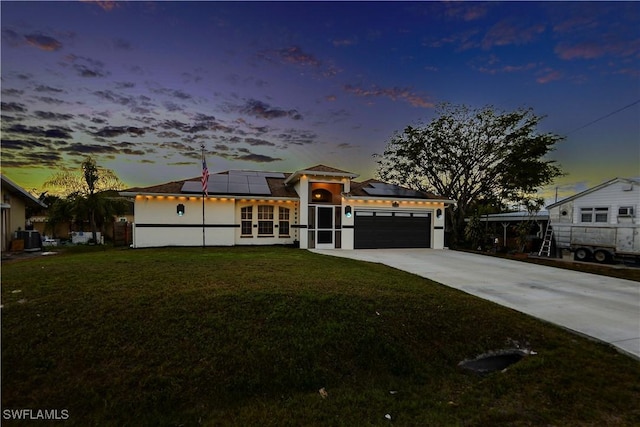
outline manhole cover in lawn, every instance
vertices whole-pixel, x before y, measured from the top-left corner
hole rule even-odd
[[[521,350],[502,350],[494,352],[486,353],[473,359],[460,362],[458,366],[465,368],[477,373],[484,374],[502,370],[516,363],[529,353]]]

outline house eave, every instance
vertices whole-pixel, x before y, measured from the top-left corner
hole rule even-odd
[[[299,198],[291,197],[283,197],[263,195],[248,195],[226,194],[209,194],[205,199],[217,199],[240,200],[263,200],[286,201],[299,201]],[[120,192],[120,195],[126,197],[135,197],[139,196],[143,197],[160,198],[203,198],[202,194],[174,193],[135,192],[128,192]]]
[[[336,178],[345,178],[354,179],[360,176],[354,173],[342,172],[337,172],[309,170],[300,170],[302,171],[297,171],[284,180],[284,185],[289,185],[299,180],[300,177],[306,175],[318,176],[322,176]]]
[[[342,195],[348,200],[366,201],[377,200],[393,202],[424,202],[438,204],[436,203],[441,203],[447,205],[451,205],[456,203],[455,201],[448,199],[434,199],[418,198],[386,197],[372,197],[358,196]]]
[[[38,206],[43,208],[47,208],[47,205],[43,202],[36,198],[6,176],[3,174],[1,175],[2,186],[7,188],[13,192],[19,195],[28,203],[34,204]]]

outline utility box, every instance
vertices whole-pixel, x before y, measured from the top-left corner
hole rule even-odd
[[[42,249],[42,241],[41,236],[39,232],[35,230],[25,230],[17,232],[17,240],[24,240],[24,251],[38,251]]]

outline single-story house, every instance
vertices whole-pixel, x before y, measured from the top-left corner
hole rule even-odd
[[[355,249],[360,248],[444,248],[445,211],[454,201],[430,193],[413,190],[375,180],[353,181],[359,175],[322,165],[318,165],[291,173],[233,170],[209,175],[207,183],[208,195],[204,196],[200,177],[141,188],[132,188],[119,193],[134,200],[133,246],[137,248],[167,246],[219,246],[289,244],[305,248]]]
[[[0,175],[1,187],[1,248],[3,252],[11,249],[11,242],[14,238],[17,232],[27,230],[28,226],[27,221],[27,208],[46,208],[45,204],[33,196],[24,189],[4,175]]]

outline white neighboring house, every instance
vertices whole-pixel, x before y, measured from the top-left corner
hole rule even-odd
[[[571,250],[577,260],[594,260],[598,262],[606,262],[615,257],[640,257],[640,181],[634,179],[616,178],[548,206],[549,217],[557,247]]]
[[[199,178],[172,182],[144,188],[132,188],[119,193],[123,196],[134,198],[133,244],[134,248],[169,246],[223,246],[248,245],[298,244],[300,248],[337,249],[415,247],[444,249],[445,210],[453,201],[430,193],[417,191],[373,180],[361,182],[352,181],[359,175],[322,165],[290,173],[251,171],[228,171],[208,176],[208,196],[203,199],[202,186]]]

